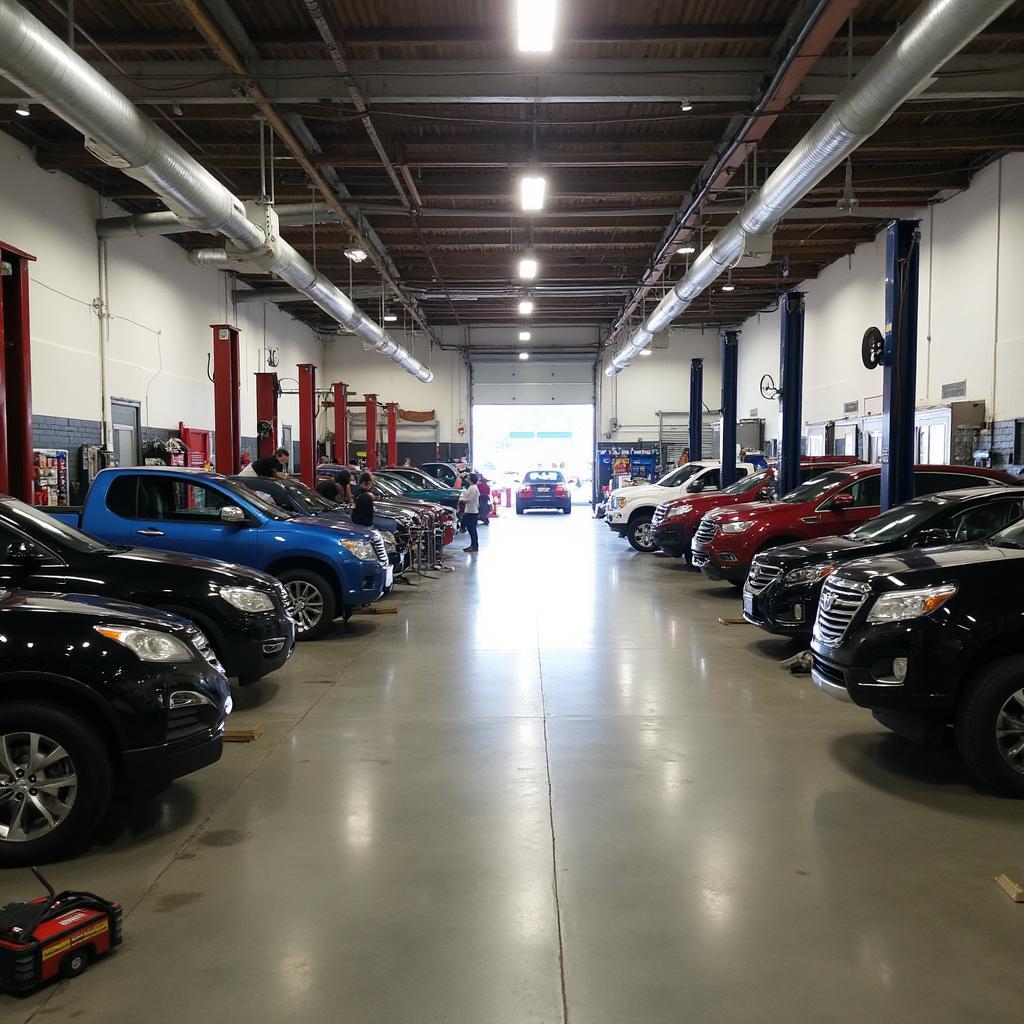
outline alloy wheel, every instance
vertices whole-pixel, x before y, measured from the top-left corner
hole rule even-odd
[[[1024,774],[1024,687],[1010,695],[1001,707],[996,720],[996,743],[1002,757],[1014,771]]]
[[[639,525],[634,532],[634,536],[637,544],[645,549],[653,547],[650,523],[646,522]]]
[[[74,804],[78,786],[77,770],[70,756],[62,745],[48,736],[32,732],[11,732],[0,735],[0,840],[10,842],[24,842],[41,838],[55,831],[68,816]]]
[[[305,580],[291,580],[286,585],[294,605],[294,614],[299,632],[305,632],[315,627],[323,617],[324,611],[324,601],[323,596],[317,588]]]

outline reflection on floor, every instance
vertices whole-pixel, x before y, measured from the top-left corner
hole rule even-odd
[[[481,553],[456,556],[457,573],[395,593],[398,616],[356,619],[333,639],[302,647],[283,673],[237,695],[238,724],[262,723],[266,732],[255,744],[228,747],[220,764],[172,787],[161,801],[112,821],[88,856],[48,871],[57,887],[85,887],[121,899],[128,909],[123,950],[68,985],[0,1004],[2,1019],[92,1022],[201,1020],[375,1024],[557,1024],[675,1024],[679,1022],[1016,1022],[1020,914],[991,881],[1001,871],[1022,875],[1020,805],[973,790],[957,762],[890,737],[858,709],[839,705],[775,666],[792,649],[745,626],[720,627],[716,618],[735,614],[736,592],[704,581],[671,558],[638,554],[580,510],[572,515],[503,515],[481,534]],[[33,891],[26,872],[0,878],[0,902]]]

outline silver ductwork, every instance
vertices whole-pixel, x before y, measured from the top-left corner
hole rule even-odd
[[[613,358],[605,373],[612,377],[629,365],[639,352],[689,306],[692,301],[741,258],[747,235],[771,232],[787,212],[884,124],[895,110],[921,87],[936,71],[1010,5],[1013,0],[926,0],[841,94],[712,243],[695,258],[687,274],[672,288]]]
[[[145,116],[111,84],[14,0],[0,0],[0,74],[83,134],[87,150],[153,190],[188,229],[219,233],[226,238],[230,249],[265,270],[270,271],[307,296],[329,316],[422,381],[429,382],[434,374],[376,324],[358,310],[344,293],[311,266],[291,245],[249,220],[243,202]]]
[[[102,218],[96,221],[97,236],[101,238],[110,238],[128,236],[172,235],[185,233],[194,230],[168,210],[116,217]],[[316,223],[338,223],[338,216],[326,203],[294,203],[274,206],[280,225],[298,226]]]

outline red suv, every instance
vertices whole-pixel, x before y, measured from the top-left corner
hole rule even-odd
[[[651,536],[653,543],[673,557],[690,556],[692,538],[702,517],[707,513],[719,508],[757,501],[772,501],[775,496],[774,485],[775,471],[770,468],[753,475],[741,478],[729,487],[704,494],[696,494],[664,502],[657,507],[651,522]],[[804,481],[829,469],[854,464],[859,464],[860,460],[852,456],[805,457],[800,466],[800,480]]]
[[[744,582],[754,554],[785,543],[845,533],[880,513],[881,466],[877,465],[859,465],[830,470],[812,478],[775,502],[742,504],[706,514],[694,534],[691,549],[692,563],[711,579],[728,581],[739,588]],[[1020,483],[1019,479],[999,470],[947,465],[920,465],[915,468],[915,496],[972,486],[998,486]]]

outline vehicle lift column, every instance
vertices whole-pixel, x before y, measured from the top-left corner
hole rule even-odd
[[[800,484],[801,439],[805,293],[794,291],[783,295],[781,310],[780,381],[779,395],[781,428],[779,477],[777,493],[782,496]]]
[[[397,417],[398,407],[398,403],[392,402],[386,404],[387,424],[387,465],[394,466],[398,465]]]
[[[237,475],[241,468],[239,345],[239,329],[227,324],[210,325],[213,331],[214,368],[215,440],[215,463],[217,472],[226,475]]]
[[[299,451],[300,479],[311,489],[315,484],[315,478],[317,455],[316,421],[317,404],[316,383],[316,365],[312,363],[302,363],[297,365],[299,392]]]
[[[378,467],[377,436],[377,395],[372,393],[364,394],[366,431],[366,463],[369,470],[374,472]]]
[[[883,354],[883,415],[881,469],[881,510],[885,511],[912,498],[914,489],[915,425],[920,239],[920,222],[916,220],[895,220],[888,226],[886,244],[886,282],[885,339]]]
[[[271,428],[269,434],[258,433],[257,446],[257,458],[272,456],[278,446],[279,427],[278,408],[279,387],[277,374],[273,372],[256,372],[256,410],[257,426],[262,423],[269,423]]]
[[[0,492],[7,493],[29,504],[33,503],[33,468],[31,390],[31,351],[29,309],[29,282],[28,265],[36,259],[29,254],[0,242]]]
[[[721,338],[722,384],[721,393],[721,454],[720,487],[724,488],[735,482],[736,475],[737,392],[738,386],[738,331],[724,331]]]
[[[689,435],[689,457],[691,461],[702,459],[703,409],[703,358],[692,358],[690,373]]]
[[[334,462],[343,466],[349,464],[348,441],[348,424],[347,385],[343,382],[333,384],[334,420]]]

